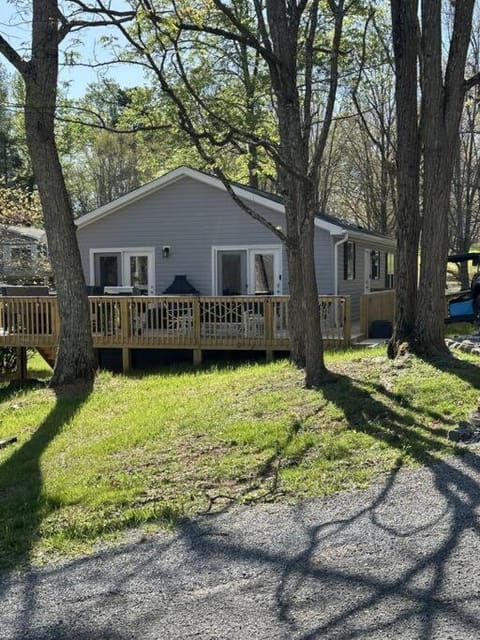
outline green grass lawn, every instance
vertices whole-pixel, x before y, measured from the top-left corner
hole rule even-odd
[[[452,451],[445,434],[477,406],[480,370],[473,358],[429,364],[411,357],[401,364],[388,362],[382,349],[331,354],[327,361],[336,378],[319,392],[302,388],[302,374],[285,361],[229,367],[175,368],[127,376],[100,373],[93,393],[58,397],[43,385],[21,389],[4,386],[0,391],[0,439],[16,434],[19,442],[0,451],[0,566],[10,566],[86,552],[100,542],[117,538],[132,527],[174,526],[176,518],[219,509],[238,503],[305,498],[368,485],[377,477],[401,465],[423,464]],[[42,372],[36,359],[30,363],[38,377]]]

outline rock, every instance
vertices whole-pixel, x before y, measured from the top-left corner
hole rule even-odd
[[[456,442],[465,442],[470,440],[474,436],[475,432],[471,425],[466,422],[461,422],[458,427],[449,431],[447,437],[449,441]]]
[[[464,340],[459,344],[459,349],[464,352],[471,352],[474,347],[476,346],[475,343],[470,340]]]
[[[479,429],[480,425],[480,408],[477,408],[477,410],[471,412],[469,418],[469,420],[470,424]]]

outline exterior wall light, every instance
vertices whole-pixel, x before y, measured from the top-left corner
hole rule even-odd
[[[162,249],[162,254],[163,258],[169,258],[171,255],[171,247],[169,246],[163,246]]]

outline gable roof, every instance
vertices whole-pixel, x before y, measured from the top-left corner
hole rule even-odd
[[[182,179],[187,177],[225,192],[226,188],[219,178],[208,173],[182,166],[165,174],[111,202],[104,205],[76,219],[75,224],[80,229],[117,211]],[[370,231],[322,213],[315,216],[315,226],[326,231],[331,235],[343,235],[347,233],[353,237],[365,237],[393,245],[394,241],[386,236]],[[283,200],[280,196],[266,192],[244,185],[232,182],[232,188],[237,195],[250,204],[258,204],[270,210],[284,215],[285,211]]]
[[[9,225],[5,227],[7,232],[24,240],[33,240],[37,242],[46,242],[46,238],[45,231],[42,229],[26,226],[13,225]]]

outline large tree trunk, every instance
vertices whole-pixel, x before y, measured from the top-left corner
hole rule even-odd
[[[321,330],[321,322],[315,269],[314,250],[314,216],[309,216],[305,221],[300,236],[300,247],[302,262],[304,305],[302,312],[305,318],[305,367],[306,377],[305,381],[307,388],[317,388],[323,384],[329,375],[324,364],[323,347],[323,342]]]
[[[298,366],[305,367],[305,383],[308,388],[317,388],[327,379],[328,373],[324,363],[323,344],[322,340],[314,255],[314,214],[315,208],[314,187],[305,180],[300,183],[291,176],[280,173],[283,185],[288,185],[285,206],[287,225],[287,251],[289,270],[289,326],[291,342],[291,359]]]
[[[417,53],[418,49],[417,10],[417,0],[392,0],[392,25],[396,78],[397,150],[397,210],[396,229],[397,251],[396,257],[395,324],[393,335],[389,345],[388,352],[391,357],[396,357],[404,343],[410,344],[414,336],[416,309],[418,265],[418,248],[420,224],[419,207],[419,183],[420,161],[417,104]]]
[[[56,387],[80,383],[89,385],[93,380],[96,366],[91,335],[88,303],[84,278],[76,236],[72,211],[57,153],[54,132],[54,115],[55,111],[58,67],[57,2],[53,0],[36,0],[33,5],[32,58],[24,78],[26,87],[25,121],[27,141],[41,201],[51,262],[55,277],[60,320],[60,341],[51,385]]]
[[[284,197],[287,231],[287,252],[289,267],[289,323],[291,346],[291,357],[296,366],[305,366],[305,382],[308,387],[318,387],[325,381],[327,374],[324,362],[314,258],[314,219],[317,202],[316,188],[309,178],[310,139],[305,133],[297,82],[297,64],[298,30],[295,25],[294,11],[290,16],[285,3],[273,1],[267,2],[267,12],[273,48],[280,62],[271,66],[272,83],[277,102],[276,107],[279,125],[279,147],[283,165],[279,163],[278,171],[280,190]]]
[[[442,70],[442,20],[441,7],[437,0],[422,0],[422,39],[424,60],[422,79],[422,124],[424,164],[423,197],[423,220],[421,252],[421,267],[415,337],[415,349],[418,353],[431,355],[449,353],[444,341],[444,327],[446,272],[448,249],[448,221],[450,193],[458,138],[458,133],[464,98],[464,72],[470,35],[474,1],[465,0],[456,8],[451,45],[444,80]]]

